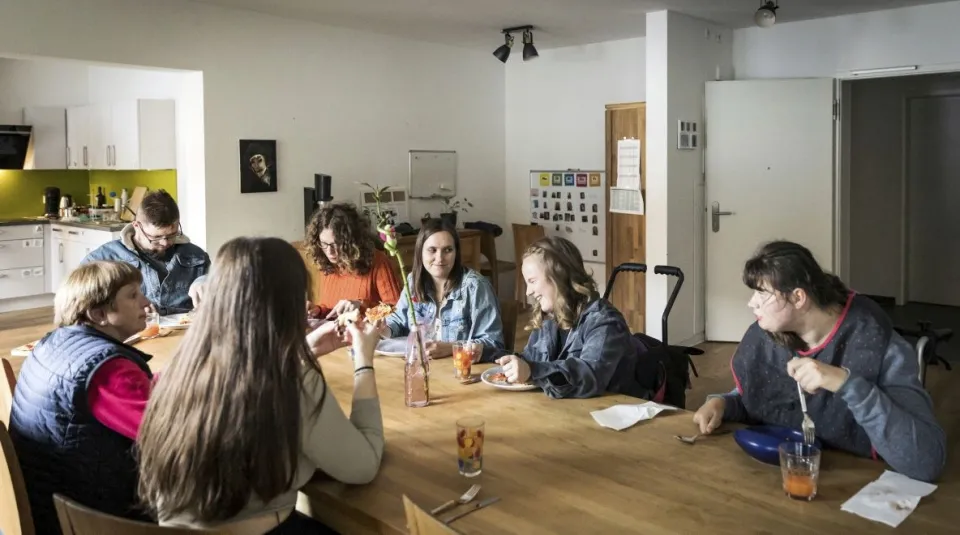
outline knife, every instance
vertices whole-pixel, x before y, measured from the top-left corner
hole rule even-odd
[[[443,521],[444,524],[449,524],[471,513],[500,501],[500,497],[492,497],[472,505],[468,508],[450,517]]]

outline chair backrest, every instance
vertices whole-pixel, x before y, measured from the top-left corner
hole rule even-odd
[[[501,300],[500,303],[501,318],[503,326],[503,333],[505,346],[508,351],[515,351],[517,327],[519,308],[519,303],[514,300]]]
[[[496,248],[496,239],[492,233],[485,231],[481,231],[480,254],[486,258],[489,264],[491,280],[496,294],[499,295],[499,269]]]
[[[230,531],[212,530],[201,530],[186,528],[163,527],[155,524],[134,521],[117,517],[94,510],[84,506],[59,494],[54,494],[53,498],[63,535],[99,535],[111,533],[129,535],[184,535],[207,534],[228,534]]]
[[[512,224],[513,231],[516,267],[515,284],[515,299],[523,305],[526,304],[525,290],[526,290],[521,268],[522,259],[524,253],[528,247],[539,239],[545,237],[545,228],[539,225],[521,224]]]
[[[405,494],[403,500],[408,529],[410,535],[450,535],[459,533],[447,526],[411,501]]]
[[[0,456],[3,462],[0,466],[0,533],[7,535],[34,535],[35,532],[24,480],[16,453],[9,433],[5,424],[0,422]]]
[[[16,379],[10,362],[5,358],[0,358],[0,368],[2,368],[2,377],[0,377],[0,422],[9,428],[10,413],[12,409],[14,389],[15,389]]]

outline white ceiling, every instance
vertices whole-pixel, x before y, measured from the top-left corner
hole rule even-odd
[[[532,24],[537,28],[533,36],[538,49],[567,46],[644,36],[646,12],[668,9],[734,28],[752,27],[754,11],[762,4],[761,0],[394,0],[192,0],[197,2],[266,13],[278,16],[414,39],[466,47],[492,50],[503,43],[498,31],[505,27]],[[941,2],[949,0],[780,0],[778,23]]]

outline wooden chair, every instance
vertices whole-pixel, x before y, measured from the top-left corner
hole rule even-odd
[[[515,352],[517,325],[519,310],[519,303],[514,300],[509,300],[505,301],[501,300],[500,303],[501,318],[503,326],[503,333],[506,351]]]
[[[63,535],[100,535],[110,533],[129,535],[184,535],[207,534],[228,534],[228,531],[165,527],[153,524],[120,518],[91,509],[59,494],[54,494],[53,498]]]
[[[516,267],[515,299],[520,305],[520,309],[526,309],[527,304],[525,292],[525,284],[520,267],[524,253],[529,246],[536,241],[545,236],[545,232],[544,227],[538,225],[520,224],[513,223],[513,231]]]
[[[10,436],[5,424],[0,423],[0,455],[3,461],[0,471],[0,533],[7,535],[34,535],[35,531],[25,485],[18,459]]]
[[[405,494],[403,500],[409,535],[456,535],[458,532],[447,526],[411,501]]]
[[[0,420],[8,429],[9,426],[13,400],[13,396],[16,383],[16,379],[10,362],[5,358],[0,358],[0,367],[2,367],[2,377],[0,377]]]

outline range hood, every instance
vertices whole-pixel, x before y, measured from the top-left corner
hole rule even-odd
[[[0,169],[24,169],[27,163],[33,163],[33,151],[32,126],[18,125],[0,125]]]

